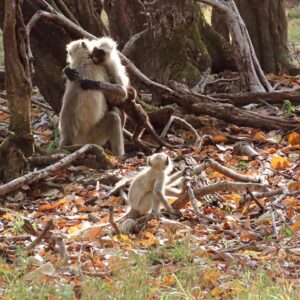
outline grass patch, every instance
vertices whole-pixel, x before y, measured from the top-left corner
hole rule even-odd
[[[177,242],[172,246],[161,246],[149,248],[146,254],[131,253],[125,258],[117,256],[109,260],[113,275],[102,278],[92,278],[85,275],[77,276],[75,281],[58,273],[52,277],[40,275],[33,280],[25,280],[23,276],[34,269],[26,257],[25,252],[20,250],[14,268],[0,263],[0,290],[4,290],[3,299],[75,299],[75,295],[81,299],[99,299],[132,300],[155,299],[167,300],[184,299],[188,300],[205,299],[229,299],[262,300],[275,299],[294,300],[299,299],[300,287],[281,278],[279,284],[272,280],[273,275],[272,271],[259,270],[255,271],[249,270],[244,271],[237,267],[235,263],[225,271],[218,267],[216,263],[205,256],[199,254],[199,249],[188,241]]]

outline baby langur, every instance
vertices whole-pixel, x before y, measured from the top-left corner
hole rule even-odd
[[[161,203],[169,213],[180,216],[181,212],[173,208],[168,202],[165,195],[166,189],[169,195],[180,196],[182,192],[172,190],[171,187],[166,187],[167,184],[170,184],[179,178],[182,172],[178,172],[171,176],[167,176],[172,169],[172,165],[169,156],[163,153],[158,153],[151,156],[148,161],[148,167],[140,172],[133,180],[130,186],[128,196],[128,200],[130,208],[126,214],[115,221],[116,222],[120,222],[129,219],[136,219],[150,212],[156,214],[159,212]],[[100,224],[99,228],[109,225],[110,223]]]
[[[168,173],[172,170],[172,165],[169,156],[163,153],[158,153],[151,156],[148,162],[148,167],[139,174],[137,176],[133,181],[131,185],[129,190],[128,199],[131,211],[129,211],[128,214],[132,211],[134,212],[138,212],[139,215],[144,215],[150,212],[157,214],[162,203],[166,210],[172,214],[180,214],[178,211],[171,207],[166,198],[165,193],[165,188],[168,177]]]

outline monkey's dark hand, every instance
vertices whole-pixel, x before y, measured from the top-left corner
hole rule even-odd
[[[67,66],[67,67],[63,69],[63,71],[68,80],[73,81],[77,80],[78,78],[79,80],[79,74],[77,70],[75,69],[73,69]]]
[[[92,89],[97,89],[99,87],[97,81],[95,81],[84,79],[86,80],[81,80],[80,83],[81,88],[85,90]]]

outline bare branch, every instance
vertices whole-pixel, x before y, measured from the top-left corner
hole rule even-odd
[[[38,171],[31,172],[25,175],[5,184],[0,186],[0,196],[4,195],[20,187],[25,184],[29,184],[36,181],[46,178],[51,173],[63,168],[64,167],[69,164],[70,164],[77,159],[83,154],[91,150],[92,150],[94,145],[88,144],[87,144],[78,150],[71,154],[70,154],[59,161],[58,162],[43,169]],[[105,154],[103,154],[103,159],[105,159]]]

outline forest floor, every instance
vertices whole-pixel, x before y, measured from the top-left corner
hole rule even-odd
[[[183,148],[175,150],[163,150],[173,159],[176,170],[201,164],[207,156],[239,174],[258,176],[267,171],[272,189],[287,187],[296,194],[289,196],[262,197],[258,200],[264,211],[253,201],[244,204],[242,200],[250,194],[246,191],[221,192],[219,202],[199,201],[199,209],[205,217],[199,219],[191,202],[182,208],[183,217],[177,220],[162,219],[149,221],[140,233],[129,235],[116,235],[110,226],[100,228],[96,226],[108,222],[109,207],[113,207],[115,219],[127,210],[122,193],[103,198],[117,182],[146,165],[146,157],[137,155],[124,161],[108,156],[116,168],[105,171],[97,171],[81,165],[73,165],[51,174],[44,180],[30,184],[0,199],[0,233],[0,299],[184,299],[299,299],[300,291],[300,197],[297,193],[300,189],[300,135],[294,132],[286,132],[279,130],[268,132],[219,122],[196,128],[200,134],[211,134],[213,141],[200,147],[193,144],[193,134],[178,127],[167,137],[182,140]],[[54,129],[58,119],[37,94],[32,107],[32,119],[33,131],[40,153],[48,154],[58,147],[58,134]],[[254,108],[262,114],[299,118],[300,108],[286,101],[283,106],[269,106],[259,105]],[[300,45],[300,6],[289,9],[289,40],[296,45]],[[55,249],[49,236],[32,247],[32,243],[48,221],[53,221],[53,227],[49,232],[62,240],[60,249]],[[9,117],[5,92],[0,97],[0,141],[5,138]],[[234,147],[240,140],[249,145],[259,154],[255,157],[235,154]],[[287,88],[300,87],[300,81],[296,78],[285,76],[269,76],[272,80],[282,81]],[[205,175],[210,182],[215,183],[227,180],[234,182],[215,170],[208,168]],[[66,261],[60,250],[65,246],[69,257]],[[0,43],[0,66],[3,61],[2,43]],[[215,224],[209,224],[206,218],[212,218]],[[177,199],[171,197],[170,203]]]
[[[176,169],[181,169],[187,165],[193,167],[202,163],[207,156],[239,174],[259,176],[266,171],[272,189],[287,187],[297,194],[269,197],[263,196],[258,199],[260,206],[253,201],[243,203],[243,198],[250,195],[247,191],[218,193],[219,201],[200,200],[198,209],[204,214],[199,217],[190,203],[181,208],[183,215],[179,220],[162,219],[149,221],[139,234],[117,235],[113,233],[111,226],[96,227],[108,221],[109,207],[113,206],[115,219],[126,211],[123,194],[118,194],[103,198],[116,183],[146,164],[146,158],[142,156],[121,160],[108,156],[116,167],[106,171],[98,171],[79,165],[73,165],[51,174],[44,180],[27,185],[2,198],[4,207],[0,209],[0,298],[9,299],[208,299],[299,299],[300,289],[300,135],[294,132],[286,132],[279,130],[268,132],[218,122],[215,126],[210,124],[196,129],[213,137],[213,143],[206,143],[201,147],[192,144],[193,138],[191,133],[180,128],[173,129],[168,138],[176,137],[184,143],[182,148],[175,150],[164,150],[173,160]],[[33,131],[40,151],[47,154],[57,147],[57,132],[53,130],[54,115],[46,106],[42,99],[35,95],[32,107]],[[258,105],[255,109],[262,114],[299,118],[300,110],[287,101],[284,105],[276,107]],[[8,119],[6,97],[4,92],[0,98],[0,134],[4,134]],[[249,145],[258,153],[255,157],[235,154],[234,147],[240,140]],[[231,180],[212,168],[207,168],[204,176],[213,183]],[[272,76],[272,80],[279,79],[287,88],[299,87],[300,81],[288,76]],[[49,221],[53,221],[52,236],[47,236],[36,244],[31,244]],[[54,235],[59,249],[53,247]],[[70,258],[65,258],[64,246]],[[213,219],[213,224],[208,223],[208,218]]]

